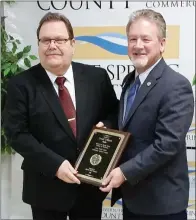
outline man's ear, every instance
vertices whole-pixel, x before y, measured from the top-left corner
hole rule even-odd
[[[160,52],[163,53],[165,50],[166,43],[166,39],[164,38],[162,39],[161,40]]]
[[[71,42],[72,48],[73,46],[72,52],[74,56],[75,48],[75,39],[72,39]]]

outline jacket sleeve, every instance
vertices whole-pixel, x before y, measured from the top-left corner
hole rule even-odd
[[[140,181],[144,179],[150,174],[157,170],[160,167],[176,156],[185,146],[185,138],[192,121],[194,106],[193,94],[192,89],[190,84],[187,80],[183,78],[183,80],[179,80],[178,84],[174,85],[164,96],[161,102],[159,110],[159,114],[157,119],[155,133],[155,137],[153,143],[145,148],[146,149],[139,153],[133,158],[119,166],[130,184],[135,185]]]
[[[3,113],[3,128],[5,131],[6,136],[12,148],[22,156],[28,164],[35,172],[39,172],[51,177],[54,177],[59,167],[64,160],[64,158],[59,155],[55,153],[45,146],[34,137],[29,130],[28,107],[28,97],[27,92],[24,86],[19,85],[16,81],[11,79],[8,84],[7,92],[6,103]]]

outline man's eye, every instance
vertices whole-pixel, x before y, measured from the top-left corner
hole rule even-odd
[[[64,39],[59,39],[55,40],[57,44],[61,44],[64,43]]]
[[[49,44],[50,43],[50,39],[44,39],[43,38],[42,43],[46,44]]]
[[[144,42],[149,42],[151,40],[147,39],[144,39]]]

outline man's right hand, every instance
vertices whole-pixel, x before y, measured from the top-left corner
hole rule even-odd
[[[77,173],[77,172],[72,166],[69,162],[68,160],[65,160],[61,165],[58,170],[56,174],[57,177],[63,181],[69,183],[75,183],[80,184],[80,180],[75,176]]]

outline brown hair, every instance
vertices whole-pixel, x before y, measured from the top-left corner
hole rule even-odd
[[[37,38],[39,41],[39,35],[41,27],[45,22],[56,21],[63,21],[67,29],[69,36],[70,39],[73,39],[74,37],[73,29],[71,24],[68,18],[67,18],[63,15],[59,13],[55,13],[49,12],[43,16],[39,23],[39,25],[37,29]]]
[[[141,9],[136,11],[131,14],[130,18],[126,27],[126,30],[127,34],[128,34],[130,26],[131,26],[133,22],[141,18],[143,18],[153,22],[157,25],[157,27],[159,30],[159,37],[164,38],[166,37],[166,23],[162,15],[159,13],[153,10],[149,9]]]

